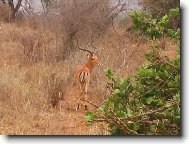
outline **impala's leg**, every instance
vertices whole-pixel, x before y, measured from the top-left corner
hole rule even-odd
[[[88,100],[88,91],[90,80],[90,73],[88,73],[87,76],[85,88],[85,100]],[[87,110],[87,102],[85,102],[85,110]]]
[[[77,102],[78,100],[76,110],[78,110],[81,103],[81,97],[83,92],[82,87],[82,86],[79,79],[77,79],[78,91],[77,98]]]

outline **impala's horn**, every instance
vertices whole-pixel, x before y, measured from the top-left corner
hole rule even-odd
[[[98,50],[98,49],[93,43],[93,39],[91,37],[90,44],[95,50],[95,52],[94,52],[95,54]]]
[[[87,52],[92,56],[94,54],[92,52],[86,49],[82,48],[81,47],[79,44],[78,39],[76,37],[76,42],[77,46],[79,49]]]

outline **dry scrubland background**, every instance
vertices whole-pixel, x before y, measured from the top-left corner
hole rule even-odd
[[[99,31],[103,30],[103,34],[96,35],[94,42],[99,49],[98,54],[101,65],[94,68],[89,92],[90,100],[98,106],[109,96],[106,90],[106,79],[104,71],[107,67],[111,68],[116,75],[125,76],[131,75],[135,73],[138,67],[144,63],[144,54],[150,50],[152,45],[160,44],[165,46],[165,54],[172,58],[176,57],[175,46],[166,38],[158,40],[154,44],[141,35],[134,33],[130,30],[132,23],[130,19],[126,17],[113,28],[111,24],[107,24],[105,28],[99,29],[95,23],[101,23],[101,18],[95,13],[86,13],[82,15],[89,22],[80,24],[80,17],[76,14],[80,12],[80,9],[76,9],[73,13],[71,8],[62,6],[61,11],[66,16],[60,18],[50,14],[45,17],[34,15],[29,16],[26,20],[19,19],[11,23],[8,22],[9,9],[6,7],[0,7],[0,95],[0,130],[1,134],[106,134],[103,128],[98,125],[88,126],[84,126],[83,112],[74,112],[76,104],[77,89],[74,83],[74,79],[73,75],[74,69],[77,65],[85,63],[87,57],[86,53],[81,51],[74,46],[72,34],[78,30],[76,34],[82,47],[87,47],[91,50],[93,50],[88,43],[90,35],[93,35],[93,31]],[[99,5],[103,6],[101,10],[107,5],[102,1]],[[99,11],[103,15],[103,11]],[[82,3],[80,7],[82,8]]]

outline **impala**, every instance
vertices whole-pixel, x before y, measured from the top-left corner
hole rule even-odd
[[[81,50],[87,52],[88,52],[88,59],[84,65],[80,65],[76,67],[75,72],[75,77],[76,83],[78,87],[79,91],[79,96],[76,110],[78,110],[81,103],[81,98],[83,95],[86,101],[88,98],[88,90],[91,78],[91,74],[94,67],[94,66],[99,64],[99,62],[98,58],[96,54],[97,48],[90,42],[91,46],[93,46],[96,50],[95,52],[92,52],[86,49],[80,47],[78,43],[78,41],[76,38],[77,47]],[[85,103],[85,110],[87,109],[87,105]]]

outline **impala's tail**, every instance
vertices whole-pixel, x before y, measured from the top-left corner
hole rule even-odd
[[[88,85],[88,81],[89,83],[90,76],[89,72],[86,72],[84,71],[80,73],[79,76],[79,80],[81,85],[82,91],[85,91],[86,93],[86,88]]]

